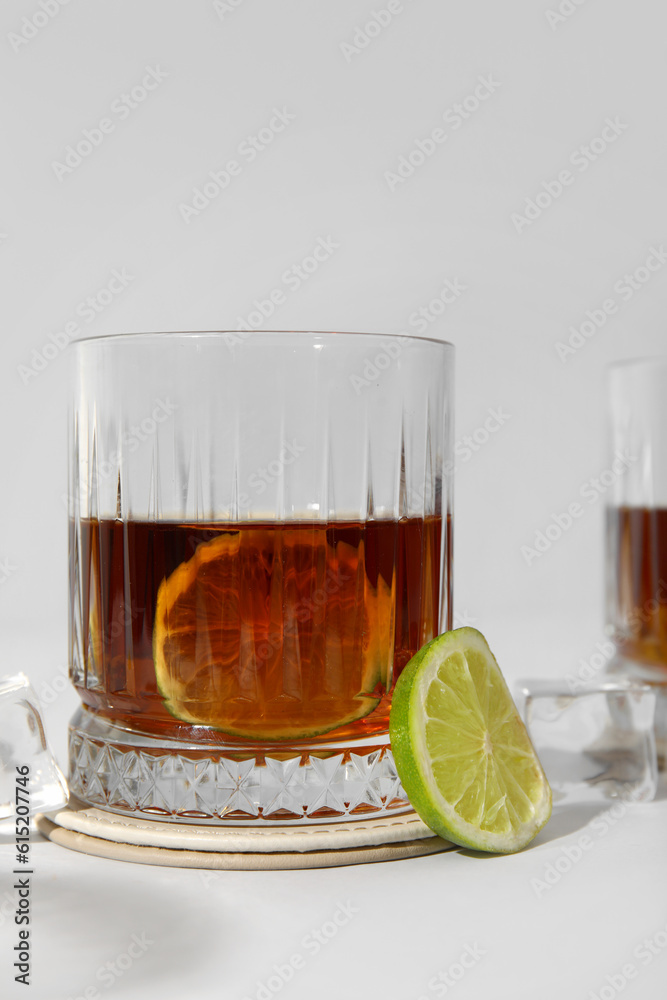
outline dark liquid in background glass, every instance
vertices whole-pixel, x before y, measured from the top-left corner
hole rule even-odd
[[[626,659],[649,666],[667,666],[667,509],[640,507],[607,508],[607,556],[608,618],[614,628],[614,639],[621,655]]]
[[[74,674],[82,701],[115,722],[149,733],[184,737],[191,726],[206,726],[189,734],[222,741],[353,738],[386,731],[392,687],[405,664],[424,643],[452,624],[440,620],[442,551],[446,552],[443,587],[450,592],[451,524],[437,516],[394,520],[217,524],[99,520],[84,520],[69,527],[72,592],[71,651]]]

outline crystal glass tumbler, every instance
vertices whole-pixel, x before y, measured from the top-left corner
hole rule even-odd
[[[656,735],[661,764],[667,755],[667,357],[631,360],[614,364],[609,369],[609,411],[610,443],[606,560],[607,625],[618,651],[608,670],[612,676],[626,676],[635,681],[654,685],[657,694]]]
[[[83,701],[70,726],[69,791],[82,800],[110,810],[199,823],[313,822],[394,813],[409,808],[389,750],[388,717],[394,680],[418,648],[451,624],[451,515],[453,346],[440,341],[370,334],[254,332],[120,335],[80,341],[69,348],[75,370],[70,430],[69,512],[71,677]]]

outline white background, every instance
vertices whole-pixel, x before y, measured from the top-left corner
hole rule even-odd
[[[272,316],[266,328],[416,332],[409,317],[455,279],[467,289],[427,330],[457,346],[457,439],[480,428],[492,407],[510,418],[457,472],[455,515],[455,610],[487,633],[507,674],[566,674],[603,638],[602,497],[548,551],[528,564],[521,551],[609,464],[604,441],[604,365],[614,359],[665,352],[666,265],[625,302],[614,286],[667,240],[665,11],[655,0],[562,3],[571,13],[556,20],[557,0],[464,3],[411,0],[358,52],[348,48],[384,3],[236,0],[235,5],[199,0],[71,0],[24,44],[11,41],[40,8],[36,2],[3,1],[0,16],[2,135],[0,199],[2,514],[0,521],[2,672],[26,668],[47,702],[47,718],[60,757],[75,696],[53,688],[66,660],[66,363],[60,350],[36,371],[45,346],[76,318],[83,336],[149,330],[234,328],[324,236],[341,246]],[[562,850],[562,822],[530,856],[475,864],[460,856],[347,872],[230,876],[203,894],[197,873],[119,868],[42,845],[40,972],[32,997],[67,997],[94,981],[95,968],[121,951],[130,931],[152,926],[160,942],[109,996],[243,996],[309,929],[330,917],[338,892],[356,895],[365,913],[282,996],[428,997],[427,980],[480,932],[493,955],[456,987],[456,996],[588,996],[667,915],[655,897],[658,843],[664,860],[664,815],[656,804],[569,876],[553,909],[530,890],[529,879]],[[232,158],[243,166],[226,190],[186,224],[179,208]],[[129,285],[92,323],[77,315],[77,305],[106,286],[114,268],[133,276]],[[59,179],[53,165],[106,117],[115,128],[77,167]],[[565,168],[575,180],[518,233],[513,217]],[[386,175],[437,127],[447,138],[404,182],[390,185]],[[563,360],[556,347],[611,297],[619,307],[600,329]],[[268,125],[276,107],[296,117],[250,164],[238,150],[246,138]],[[111,107],[144,78],[148,66],[167,76],[123,121]],[[622,123],[620,135],[583,171],[575,151],[600,136],[608,118]],[[445,113],[474,93],[480,77],[494,80],[491,94],[464,120]],[[624,995],[658,998],[662,957]],[[627,880],[622,914],[616,913],[620,876]],[[48,939],[59,946],[45,969]],[[72,885],[85,867],[85,890]]]

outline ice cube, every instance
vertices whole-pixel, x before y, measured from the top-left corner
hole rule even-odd
[[[67,788],[65,779],[54,758],[46,737],[41,709],[38,700],[25,674],[0,678],[0,822],[5,828],[19,815],[29,816],[59,808],[67,802]],[[27,785],[18,778],[28,777]],[[22,808],[17,815],[17,806]]]
[[[648,801],[655,797],[657,786],[657,761],[654,726],[656,706],[656,691],[649,685],[627,683],[603,682],[574,691],[563,681],[525,680],[518,685],[519,705],[531,739],[551,785],[555,802],[584,802],[619,798],[636,801]]]

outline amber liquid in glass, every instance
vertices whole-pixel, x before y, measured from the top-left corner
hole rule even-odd
[[[443,597],[440,586],[442,560],[451,554],[450,522],[436,516],[395,520],[192,524],[104,519],[70,523],[72,670],[83,702],[111,720],[151,734],[234,742],[325,741],[386,732],[392,687],[404,666],[421,646],[451,624],[440,620]],[[449,563],[443,575],[445,591],[451,586]]]
[[[667,508],[619,507],[607,509],[608,550],[612,564],[609,569],[611,616],[615,629],[614,638],[621,655],[629,660],[645,665],[667,667]]]

